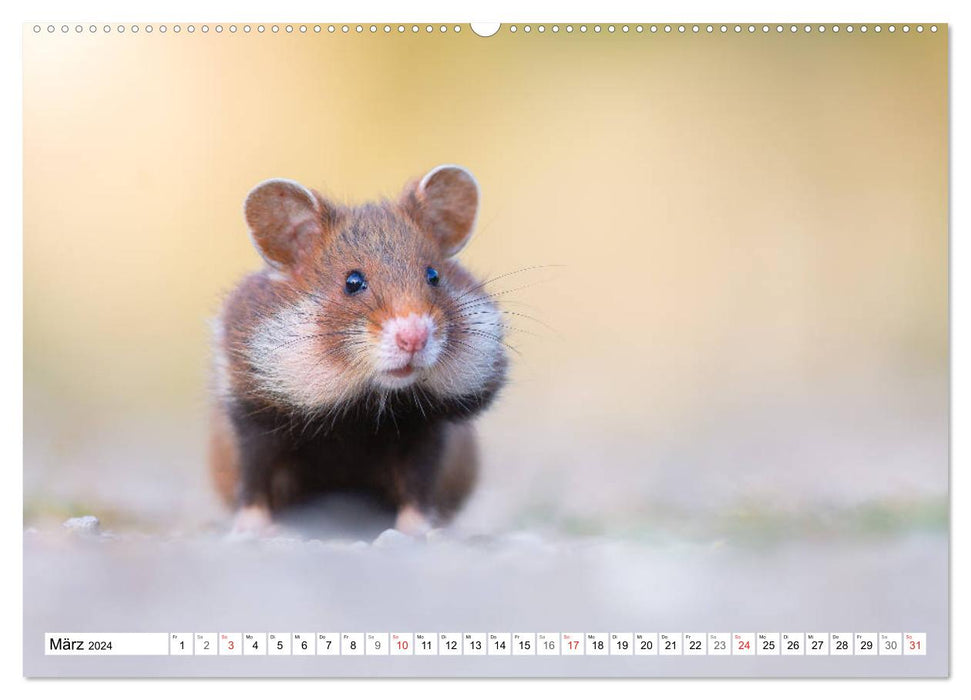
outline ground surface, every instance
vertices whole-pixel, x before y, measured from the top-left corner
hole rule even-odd
[[[305,535],[229,543],[221,533],[155,536],[46,526],[25,531],[25,672],[29,675],[571,675],[876,675],[927,676],[947,673],[947,544],[940,530],[861,534],[834,539],[823,536],[717,540],[545,537],[525,532],[475,537],[442,531],[418,541],[387,532],[375,541],[310,537]],[[285,658],[169,657],[76,658],[43,657],[40,642],[43,632],[119,631],[304,631],[557,631],[926,631],[930,651],[927,657],[730,658],[694,657],[523,658],[515,657],[289,657]]]

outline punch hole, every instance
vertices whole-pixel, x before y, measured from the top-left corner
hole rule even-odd
[[[492,36],[498,32],[501,26],[501,23],[471,23],[470,27],[475,35],[482,37],[488,37]]]

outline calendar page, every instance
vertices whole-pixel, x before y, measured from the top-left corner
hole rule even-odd
[[[927,22],[803,23],[615,23],[243,22],[35,21],[23,25],[24,526],[23,673],[30,677],[943,677],[949,675],[949,473],[948,24]]]

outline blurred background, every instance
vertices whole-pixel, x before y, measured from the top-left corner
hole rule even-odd
[[[480,421],[484,459],[482,485],[458,523],[470,531],[543,530],[561,534],[709,539],[847,536],[946,529],[948,474],[947,34],[684,35],[508,32],[480,39],[464,25],[461,33],[293,34],[26,34],[24,44],[24,519],[28,526],[93,512],[110,528],[160,532],[216,527],[226,516],[211,493],[205,461],[209,320],[239,278],[260,265],[242,220],[241,204],[250,187],[267,177],[289,177],[348,203],[397,194],[404,183],[440,163],[460,163],[476,174],[483,192],[478,234],[460,259],[484,278],[543,264],[490,285],[514,315],[512,381],[494,409]]]

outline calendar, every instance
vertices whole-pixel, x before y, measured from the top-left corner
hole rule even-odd
[[[117,18],[77,3],[77,18],[33,16],[10,44],[22,78],[8,90],[23,155],[6,159],[17,179],[8,259],[23,266],[10,299],[23,326],[22,398],[13,395],[23,446],[23,675],[27,677],[946,678],[953,672],[951,341],[952,211],[964,203],[951,188],[951,115],[957,41],[946,16],[908,18],[874,7],[845,21],[808,5],[802,21],[779,21],[725,4],[723,18],[622,17],[591,2],[585,22],[517,6],[519,15],[482,23],[399,5],[353,20],[307,3],[276,18],[244,16]]]
[[[875,632],[841,633],[786,633],[772,632],[750,633],[575,633],[534,632],[498,633],[421,632],[321,633],[260,632],[256,633],[189,633],[45,634],[44,647],[46,655],[83,656],[419,656],[717,656],[924,656],[927,652],[926,633]]]

